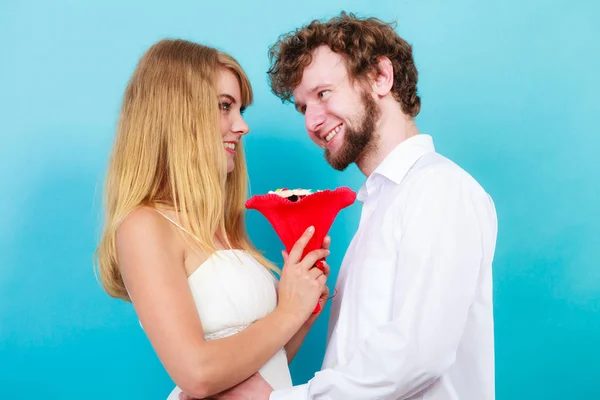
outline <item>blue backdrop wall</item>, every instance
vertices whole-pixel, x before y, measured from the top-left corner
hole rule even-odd
[[[283,186],[321,188],[348,185],[358,190],[364,179],[354,167],[341,174],[330,169],[305,134],[301,116],[271,95],[266,80],[267,48],[280,34],[316,18],[333,16],[343,9],[398,22],[398,32],[414,45],[424,109],[417,120],[421,131],[433,135],[438,150],[467,169],[495,198],[499,219],[499,236],[494,269],[498,400],[600,398],[597,361],[600,357],[600,297],[598,179],[600,94],[599,3],[585,0],[480,2],[465,0],[378,1],[317,1],[289,2],[258,0],[252,2],[146,1],[7,1],[0,3],[0,303],[0,398],[164,399],[173,386],[141,330],[131,305],[107,297],[94,278],[92,259],[101,225],[101,188],[123,89],[140,55],[154,42],[165,37],[177,37],[210,44],[233,54],[248,72],[256,92],[256,103],[246,114],[252,130],[245,140],[253,193]],[[295,383],[305,382],[319,368],[325,345],[327,310],[310,334],[292,368]],[[359,218],[358,204],[342,212],[332,229],[332,282]],[[251,237],[272,259],[278,261],[281,245],[265,220],[254,212],[248,215]]]

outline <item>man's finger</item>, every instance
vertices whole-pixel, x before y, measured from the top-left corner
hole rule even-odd
[[[322,290],[321,299],[326,300],[329,298],[330,292],[329,288],[326,284]]]
[[[320,266],[321,266],[323,271],[326,276],[329,276],[330,270],[330,268],[328,264],[324,261],[320,261]]]
[[[330,236],[326,236],[323,241],[322,246],[323,249],[328,249],[330,248],[331,240]]]

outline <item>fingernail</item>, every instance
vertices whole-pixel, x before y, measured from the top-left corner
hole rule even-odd
[[[312,226],[311,225],[308,229],[308,232],[313,232],[314,231],[314,227]]]

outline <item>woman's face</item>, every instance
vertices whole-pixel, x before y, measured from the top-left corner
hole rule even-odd
[[[217,90],[219,100],[220,116],[220,130],[222,135],[224,150],[226,154],[227,166],[227,173],[233,172],[237,145],[243,135],[249,133],[249,128],[243,118],[242,114],[244,110],[241,103],[241,91],[239,82],[237,77],[231,70],[224,68],[220,68],[218,73]]]

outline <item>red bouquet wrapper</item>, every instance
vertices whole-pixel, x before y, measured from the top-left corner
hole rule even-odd
[[[246,201],[246,208],[258,210],[269,221],[288,252],[290,252],[293,246],[305,231],[312,225],[316,230],[304,250],[303,257],[308,253],[322,247],[323,241],[339,212],[354,203],[357,194],[348,187],[340,187],[334,190],[324,190],[307,195],[293,202],[276,194],[255,195]],[[315,312],[320,311],[316,307]]]

